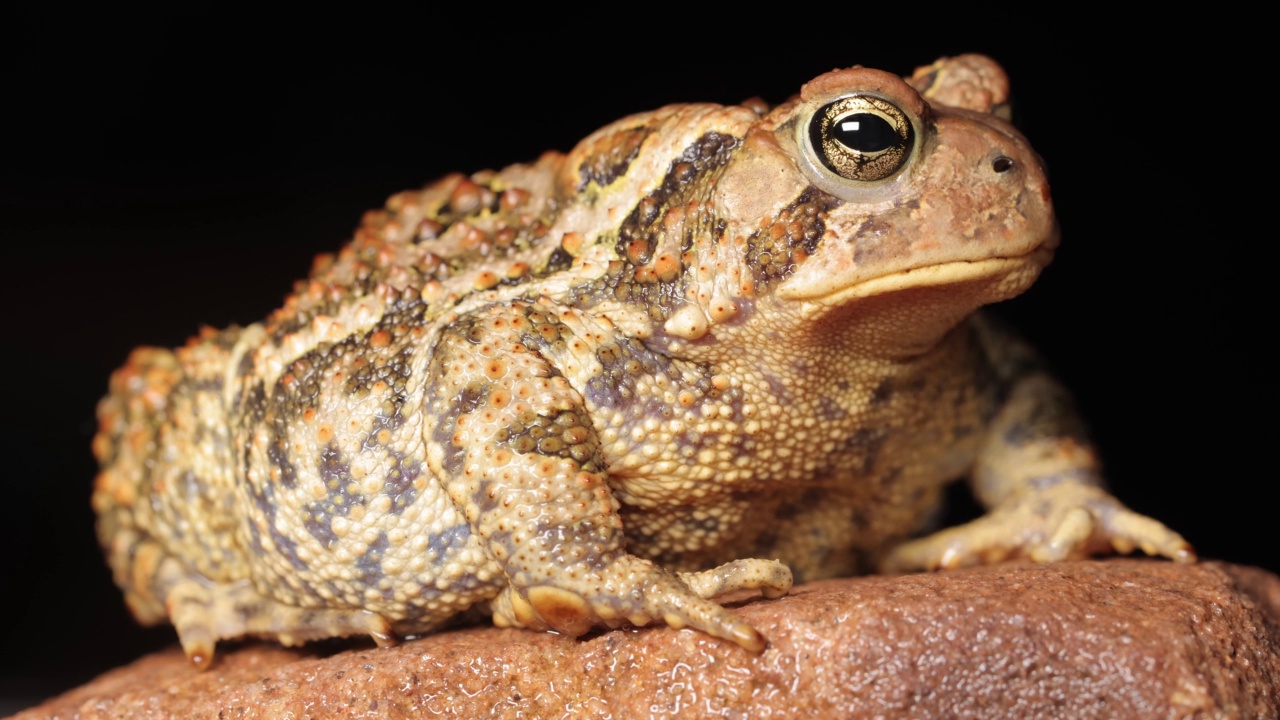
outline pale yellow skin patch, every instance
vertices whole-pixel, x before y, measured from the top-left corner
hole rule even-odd
[[[337,255],[319,258],[312,273],[263,324],[203,333],[178,351],[139,348],[113,377],[94,447],[102,467],[93,495],[101,540],[130,607],[142,622],[172,621],[189,656],[206,667],[218,640],[256,634],[292,644],[329,636],[370,635],[380,644],[440,627],[473,609],[487,610],[498,624],[574,634],[630,623],[693,628],[760,652],[768,640],[713,599],[746,588],[775,598],[800,581],[870,570],[949,567],[1022,555],[1040,561],[1135,548],[1181,560],[1194,557],[1179,535],[1124,508],[1103,489],[1096,459],[1062,389],[1041,370],[1032,351],[974,311],[1028,288],[1050,258],[1058,236],[1043,170],[1026,141],[1004,121],[1008,83],[989,59],[963,55],[920,70],[909,80],[862,68],[827,73],[778,108],[678,105],[626,118],[599,130],[567,155],[548,153],[533,163],[451,178],[391,198]],[[943,486],[966,475],[990,514],[965,526],[911,541],[935,513]],[[863,105],[885,111],[894,132],[867,136],[815,117]],[[862,114],[848,128],[881,122]],[[894,162],[875,160],[887,142]]]

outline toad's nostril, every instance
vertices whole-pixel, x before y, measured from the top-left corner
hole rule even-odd
[[[1009,171],[1014,167],[1015,163],[1013,159],[1005,156],[998,156],[993,160],[992,167],[995,172],[1002,173]]]

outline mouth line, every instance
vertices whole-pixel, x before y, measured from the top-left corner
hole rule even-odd
[[[949,285],[988,278],[1007,273],[1029,264],[1045,265],[1052,254],[1052,248],[1041,246],[1029,252],[1015,256],[953,261],[896,271],[860,281],[853,285],[822,295],[796,299],[826,308],[861,298],[877,296],[911,289]]]

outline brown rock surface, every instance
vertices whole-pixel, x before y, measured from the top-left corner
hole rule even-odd
[[[224,645],[212,671],[199,673],[174,649],[144,657],[14,718],[396,718],[691,717],[1134,718],[1259,718],[1280,716],[1280,579],[1264,571],[1214,562],[1185,566],[1162,562],[1120,559],[1047,565],[1007,565],[938,574],[861,578],[809,584],[780,600],[743,602],[736,609],[772,642],[761,656],[692,631],[657,628],[610,631],[583,640],[526,631],[477,628],[437,634],[390,649],[363,647],[325,655],[320,649],[290,650],[263,643]]]

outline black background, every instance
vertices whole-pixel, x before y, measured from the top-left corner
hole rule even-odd
[[[88,499],[95,467],[89,451],[94,408],[110,373],[136,344],[179,345],[200,326],[255,322],[276,306],[316,253],[339,248],[365,209],[441,175],[532,160],[544,149],[568,150],[584,134],[622,115],[678,101],[783,100],[816,74],[855,62],[903,73],[938,56],[979,50],[1001,60],[1012,76],[1018,124],[1047,161],[1063,231],[1061,252],[1034,289],[1000,310],[1045,352],[1093,425],[1117,496],[1184,533],[1203,555],[1280,570],[1270,526],[1274,512],[1257,492],[1270,420],[1249,420],[1246,409],[1271,415],[1274,395],[1255,344],[1274,322],[1262,322],[1263,268],[1232,219],[1256,210],[1235,193],[1253,119],[1242,100],[1217,85],[1234,63],[1179,38],[1078,23],[1058,13],[1049,24],[1032,25],[1016,15],[847,18],[826,7],[782,8],[756,18],[618,7],[628,18],[512,16],[478,5],[464,23],[431,16],[370,15],[272,21],[189,10],[148,17],[16,14],[6,32],[0,218],[4,249],[4,421],[0,512],[0,710],[16,709],[173,641],[170,628],[142,630],[128,616],[95,545]]]

